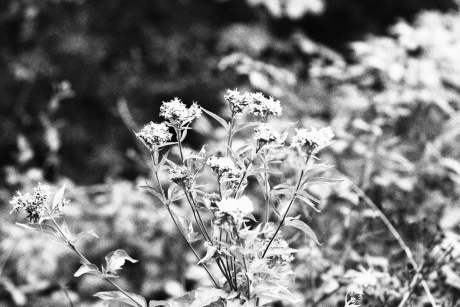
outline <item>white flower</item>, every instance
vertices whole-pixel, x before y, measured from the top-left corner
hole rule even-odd
[[[309,130],[304,128],[300,129],[296,129],[296,135],[292,139],[292,146],[307,147],[307,150],[313,152],[321,149],[331,144],[334,133],[330,127],[325,127],[327,128],[322,128],[318,130],[313,128]]]
[[[239,199],[231,198],[226,198],[216,203],[219,209],[219,210],[235,217],[239,217],[247,215],[254,211],[254,206],[251,200],[247,196],[243,196]]]
[[[50,198],[50,190],[49,186],[40,183],[33,189],[32,193],[28,193],[22,194],[19,190],[9,203],[13,206],[11,212],[15,212],[23,210],[28,214],[28,218],[30,222],[35,223],[39,222],[41,218],[45,216],[48,202]]]
[[[159,146],[164,144],[170,140],[172,136],[167,125],[164,123],[158,123],[150,122],[143,127],[140,131],[135,134],[144,144],[149,150],[153,150],[155,146]]]
[[[232,159],[228,157],[223,157],[211,156],[207,161],[208,166],[210,166],[213,171],[220,175],[230,172],[235,172],[238,170],[234,163]]]
[[[247,106],[249,102],[249,98],[248,94],[242,94],[236,89],[232,90],[227,88],[224,98],[229,105],[230,108],[233,114],[242,113]]]
[[[278,133],[274,130],[272,125],[267,123],[264,123],[254,129],[255,134],[254,136],[257,141],[263,143],[263,144],[277,141],[280,137],[279,133]]]
[[[193,177],[188,167],[187,167],[183,165],[181,166],[177,165],[172,167],[169,170],[169,176],[171,180],[172,181],[176,183],[176,184],[183,185],[188,188],[190,188],[193,184]]]
[[[256,93],[248,94],[249,104],[248,106],[250,114],[259,117],[266,118],[270,115],[279,116],[282,114],[282,109],[279,101],[274,99],[273,97],[268,97],[270,98],[265,97],[262,93],[258,92]]]
[[[202,111],[200,107],[195,103],[194,103],[188,108],[179,98],[175,98],[167,102],[164,102],[160,108],[160,116],[166,120],[172,125],[176,127],[181,127],[189,123],[195,119],[201,116]]]

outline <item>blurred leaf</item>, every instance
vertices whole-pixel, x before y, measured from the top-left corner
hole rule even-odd
[[[285,226],[292,227],[302,231],[305,234],[315,242],[316,244],[321,245],[321,244],[318,239],[317,236],[311,227],[304,222],[296,218],[292,218],[288,217],[285,221]]]
[[[140,307],[138,306],[147,307],[147,303],[145,299],[141,296],[136,294],[127,292],[131,298],[133,298],[137,303],[137,304],[120,291],[107,291],[103,292],[99,292],[93,295],[95,296],[102,300],[110,303],[113,302],[128,304],[129,306]]]

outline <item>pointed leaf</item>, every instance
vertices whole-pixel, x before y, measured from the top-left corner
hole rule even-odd
[[[212,112],[202,107],[201,108],[206,114],[210,116],[214,119],[221,125],[226,129],[228,129],[228,124],[223,118]]]
[[[51,209],[54,211],[55,210],[57,210],[62,203],[64,199],[65,187],[66,189],[65,183],[56,193],[54,196]]]
[[[315,233],[311,227],[304,222],[300,220],[293,218],[287,218],[285,221],[285,226],[292,227],[293,227],[300,230],[304,233],[316,243],[316,244],[321,245]]]
[[[197,263],[200,264],[204,264],[208,262],[213,258],[217,251],[217,248],[215,246],[211,245],[210,244],[207,248],[206,255]]]
[[[74,277],[79,277],[85,274],[99,274],[100,272],[96,265],[90,264],[82,264],[79,269],[74,273]]]
[[[93,295],[95,296],[102,300],[110,303],[111,302],[115,302],[127,304],[127,305],[137,307],[147,307],[147,303],[145,299],[141,296],[133,293],[125,292],[131,297],[128,297],[123,293],[120,291],[106,291],[102,292],[99,292]]]

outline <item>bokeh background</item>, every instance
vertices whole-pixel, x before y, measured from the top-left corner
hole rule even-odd
[[[0,10],[0,306],[69,306],[66,294],[78,306],[99,306],[91,294],[107,286],[89,276],[77,279],[72,276],[79,263],[64,247],[57,245],[41,234],[28,232],[16,225],[17,217],[9,215],[9,199],[16,189],[28,189],[38,180],[57,185],[67,184],[72,203],[65,212],[73,231],[94,229],[101,238],[81,242],[87,256],[99,264],[109,250],[124,248],[141,263],[127,266],[122,278],[125,287],[150,299],[165,299],[208,283],[167,218],[167,213],[156,200],[141,192],[137,187],[149,174],[149,170],[139,157],[141,151],[131,131],[149,120],[156,120],[161,102],[178,96],[188,103],[194,101],[215,112],[224,112],[223,92],[228,88],[261,91],[282,101],[285,118],[307,125],[332,125],[337,139],[326,155],[338,172],[346,174],[383,210],[408,243],[420,263],[426,263],[426,279],[442,306],[460,306],[459,222],[460,144],[460,4],[452,0],[163,0],[1,0]],[[374,268],[379,274],[379,284],[367,297],[367,306],[395,306],[413,271],[394,239],[375,215],[345,183],[315,192],[323,201],[320,215],[304,212],[323,242],[323,246],[316,246],[304,238],[293,238],[300,251],[295,264],[297,276],[296,290],[305,297],[305,306],[343,306],[348,274],[361,267]],[[201,118],[187,139],[187,146],[198,151],[204,143],[215,143],[222,132],[214,122]],[[421,289],[415,289],[412,306],[424,306],[426,299]],[[453,249],[445,260],[433,252],[446,247]]]

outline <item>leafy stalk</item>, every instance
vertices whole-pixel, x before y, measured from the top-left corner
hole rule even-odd
[[[296,197],[296,193],[297,193],[301,185],[302,180],[305,172],[306,171],[302,169],[300,173],[299,178],[297,182],[295,190],[292,196],[291,197],[287,207],[277,228],[274,234],[267,245],[262,255],[262,258],[264,258],[270,246],[278,233],[280,229],[283,225],[287,216],[288,213]]]
[[[93,265],[83,254],[76,246],[67,236],[62,229],[53,216],[48,212],[47,212],[50,219],[66,244],[68,245],[70,249],[76,253],[80,259],[81,263],[87,265]],[[105,281],[112,285],[114,287],[135,304],[136,306],[143,307],[137,300],[136,300],[127,292],[116,283],[108,277],[102,276],[101,278]]]

